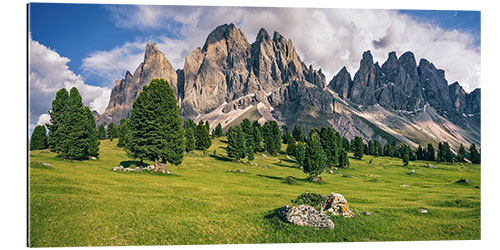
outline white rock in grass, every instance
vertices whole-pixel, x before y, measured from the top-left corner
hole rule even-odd
[[[314,227],[320,229],[329,228],[333,230],[335,226],[331,219],[325,214],[318,211],[311,206],[307,205],[300,205],[298,206],[284,206],[278,211],[278,215],[283,221],[302,226],[309,226]]]

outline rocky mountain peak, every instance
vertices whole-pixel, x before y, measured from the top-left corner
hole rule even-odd
[[[145,54],[145,61],[152,57],[156,54],[161,53],[158,48],[158,45],[156,43],[152,42],[148,42],[146,45]]]
[[[256,38],[256,42],[267,41],[269,41],[271,39],[267,31],[263,28],[261,28],[258,33]]]

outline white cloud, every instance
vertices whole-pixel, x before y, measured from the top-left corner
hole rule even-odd
[[[41,125],[50,124],[50,115],[46,113],[41,115],[40,115],[38,120],[37,125]]]
[[[446,76],[450,83],[458,80],[468,92],[480,86],[480,48],[474,47],[472,35],[455,31],[446,31],[430,24],[417,22],[408,16],[393,10],[331,9],[265,8],[215,7],[157,6],[115,6],[109,9],[118,27],[143,30],[157,29],[169,34],[175,34],[176,39],[164,36],[150,37],[131,43],[127,43],[110,51],[102,51],[94,53],[84,60],[84,72],[91,73],[109,79],[110,85],[124,76],[126,70],[133,71],[142,60],[145,43],[149,41],[156,41],[175,68],[183,68],[185,55],[197,47],[201,47],[209,32],[222,23],[235,23],[246,35],[249,42],[253,42],[259,29],[263,27],[270,33],[277,31],[293,41],[300,56],[307,63],[323,69],[329,81],[345,65],[353,76],[359,65],[363,51],[371,50],[375,60],[382,64],[390,51],[396,51],[398,56],[407,51],[413,51],[417,61],[424,57],[446,71]],[[106,66],[99,62],[107,62]]]
[[[67,65],[70,59],[61,56],[55,51],[36,41],[32,40],[30,35],[29,40],[29,65],[30,119],[30,124],[34,124],[37,120],[37,125],[45,121],[48,115],[47,113],[51,106],[51,103],[55,97],[55,93],[62,88],[70,89],[75,86],[78,89],[84,103],[97,112],[102,113],[108,104],[111,89],[106,87],[101,87],[89,85],[85,83],[83,78],[71,71]]]

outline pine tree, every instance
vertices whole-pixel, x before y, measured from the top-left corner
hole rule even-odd
[[[425,156],[423,148],[419,145],[416,152],[416,156],[417,160],[424,160],[425,158]]]
[[[222,127],[220,123],[219,122],[215,129],[213,133],[216,136],[214,137],[219,137],[223,136],[223,132]]]
[[[102,124],[98,126],[98,138],[101,140],[106,139],[106,130],[104,125]]]
[[[56,96],[52,103],[51,110],[49,110],[50,119],[50,123],[46,125],[48,130],[48,145],[50,150],[57,153],[61,152],[64,148],[62,142],[66,136],[62,131],[62,127],[68,113],[69,92],[63,88],[56,93]]]
[[[267,121],[263,127],[264,137],[265,150],[270,154],[272,155],[276,155],[281,149],[281,132],[279,128],[279,126],[276,121],[272,120],[273,121]]]
[[[88,144],[87,151],[86,155],[89,156],[94,157],[98,157],[99,155],[99,146],[100,142],[98,138],[98,133],[96,129],[96,124],[94,116],[91,110],[86,106],[84,106],[84,111],[86,115],[87,121],[87,125],[86,129],[87,129]]]
[[[107,132],[106,130],[107,138],[111,141],[118,136],[118,131],[114,123],[112,121],[109,125],[108,123]]]
[[[295,153],[296,155],[296,160],[299,166],[303,167],[305,165],[306,153],[306,146],[304,142],[298,142]]]
[[[253,128],[252,124],[249,120],[245,118],[241,123],[240,126],[244,135],[247,146],[251,146],[253,150],[254,146],[253,133]]]
[[[291,135],[290,140],[287,145],[287,154],[290,155],[294,156],[296,155],[296,151],[297,145],[295,140],[293,136],[292,137]]]
[[[205,125],[207,129],[208,133],[209,131],[209,136],[211,131],[210,130],[210,125],[208,121],[205,121]]]
[[[454,159],[454,155],[450,148],[449,144],[448,142],[444,142],[443,145],[444,161],[446,162],[453,163]]]
[[[375,155],[375,149],[373,141],[369,141],[368,144],[368,148],[367,152],[368,150],[367,154],[370,155]]]
[[[254,142],[253,143],[255,152],[259,152],[263,150],[262,147],[263,134],[262,130],[263,130],[261,125],[256,121],[254,121],[252,125],[253,125],[253,138]]]
[[[410,150],[409,146],[405,145],[402,145],[400,149],[401,155],[402,160],[404,164],[404,166],[407,166],[409,163],[410,154]]]
[[[186,130],[186,152],[190,152],[194,150],[196,147],[195,134],[193,128],[194,127],[188,126]]]
[[[46,129],[44,125],[39,125],[34,128],[31,138],[30,143],[30,150],[35,150],[46,149],[48,146],[47,137],[47,133]]]
[[[345,137],[343,135],[341,139],[342,149],[348,152],[350,151],[350,145],[349,140]]]
[[[461,144],[460,144],[457,155],[457,161],[460,162],[465,162],[465,158],[466,152],[465,147]]]
[[[476,145],[473,143],[472,143],[469,149],[470,155],[470,159],[473,164],[480,164],[481,160],[480,155],[477,149],[476,150]]]
[[[436,160],[435,153],[432,143],[431,145],[430,142],[427,146],[427,151],[426,149],[427,153],[426,160],[430,161],[434,161]]]
[[[123,117],[120,121],[118,128],[118,142],[117,146],[120,147],[126,147],[127,142],[130,135],[130,131],[128,125],[128,120],[124,118]]]
[[[228,157],[233,158],[238,160],[244,158],[247,152],[245,139],[245,137],[240,126],[230,127],[227,133],[227,136],[228,144],[226,148],[227,153]]]
[[[349,160],[347,151],[344,149],[342,149],[339,155],[338,166],[342,168],[346,168],[349,167]]]
[[[252,146],[250,145],[251,146],[247,146],[246,150],[246,154],[248,158],[248,161],[253,161],[254,159],[254,150]]]
[[[379,156],[383,155],[382,154],[382,149],[381,144],[378,140],[374,140],[374,148],[375,150],[374,155]]]
[[[444,159],[444,150],[443,145],[440,141],[438,144],[437,156],[437,160],[438,162],[442,162],[446,161]]]
[[[282,125],[282,140],[284,144],[288,144],[290,140],[291,136],[292,137],[287,126],[286,125]]]
[[[314,133],[319,135],[320,133],[320,131],[316,128],[312,128],[309,132],[308,138],[311,137],[312,133],[313,135]]]
[[[303,171],[308,174],[309,174],[310,178],[319,176],[325,170],[327,158],[323,150],[319,134],[316,132],[312,132],[308,139],[306,153],[306,157]]]
[[[322,146],[324,151],[327,158],[327,166],[335,166],[338,162],[338,160],[339,148],[337,144],[337,140],[333,128],[329,127],[322,127],[320,133],[320,137]]]
[[[364,148],[364,144],[362,138],[358,136],[357,135],[354,139],[354,157],[357,159],[362,159],[363,155]]]
[[[301,127],[296,125],[296,127],[295,125],[292,131],[292,135],[297,142],[304,142],[305,140],[303,132]]]
[[[203,122],[201,119],[196,128],[195,134],[196,136],[196,148],[201,150],[205,150],[209,148],[211,145],[211,140],[207,127]]]
[[[155,171],[160,169],[159,163],[160,159],[164,162],[171,163],[178,166],[182,161],[185,148],[185,139],[183,126],[179,107],[174,92],[167,81],[160,79],[153,79],[149,85],[144,86],[142,91],[134,102],[131,112],[131,116],[128,123],[131,132],[127,148],[128,156],[140,159],[142,167],[143,160],[155,160]]]

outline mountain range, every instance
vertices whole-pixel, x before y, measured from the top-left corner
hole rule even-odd
[[[225,24],[218,27],[209,34],[203,46],[195,49],[186,56],[184,67],[176,70],[154,42],[146,45],[144,60],[133,73],[127,71],[123,79],[117,80],[111,94],[109,103],[104,113],[96,116],[98,124],[119,123],[121,118],[128,118],[134,101],[144,86],[155,78],[162,78],[168,81],[176,94],[183,118],[208,121],[213,129],[219,122],[226,131],[230,126],[238,124],[245,118],[263,123],[268,120],[275,120],[290,127],[297,125],[307,131],[313,127],[330,126],[349,139],[359,135],[365,140],[377,139],[382,142],[402,142],[414,147],[447,140],[455,149],[460,144],[468,145],[474,143],[480,146],[481,89],[476,89],[470,93],[465,92],[458,82],[448,85],[444,71],[424,58],[417,63],[414,54],[408,51],[398,57],[395,52],[390,52],[382,65],[374,61],[370,51],[363,52],[358,71],[352,76],[344,66],[327,84],[322,70],[308,66],[301,60],[291,40],[274,31],[272,36],[264,29],[260,29],[254,42],[250,44],[244,33],[233,24]]]

